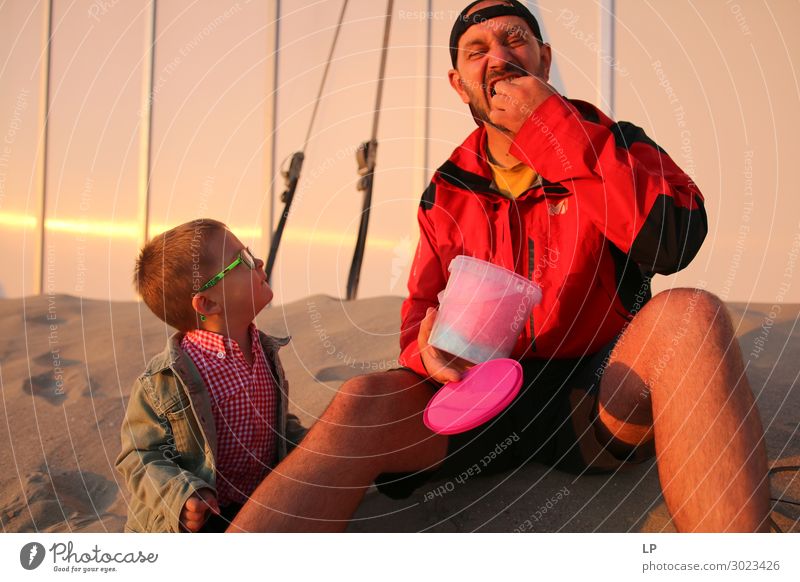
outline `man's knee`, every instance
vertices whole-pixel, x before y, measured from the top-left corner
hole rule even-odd
[[[730,316],[724,303],[716,296],[702,289],[680,288],[658,293],[634,319],[631,327],[627,330],[623,362],[635,370],[649,390],[662,389],[669,390],[678,384],[662,381],[667,377],[674,377],[673,371],[690,368],[699,374],[707,364],[710,371],[716,370],[722,357],[734,357],[739,349]]]
[[[367,400],[385,397],[389,397],[406,392],[410,389],[428,383],[415,374],[406,370],[391,370],[389,371],[360,375],[352,378],[343,383],[338,393]]]
[[[361,426],[374,426],[403,420],[420,412],[433,394],[435,389],[428,382],[411,372],[403,370],[389,371],[358,376],[346,381],[340,388],[334,399],[336,405]]]
[[[724,303],[719,297],[702,289],[694,288],[676,288],[659,293],[653,297],[639,315],[649,323],[648,327],[660,329],[662,338],[668,340],[672,337],[686,338],[693,335],[695,339],[707,338],[717,342],[729,343],[735,336],[730,316]],[[679,342],[687,345],[692,342]]]
[[[386,465],[380,469],[384,472],[414,471],[422,468],[432,468],[444,458],[447,448],[447,438],[432,433],[423,423],[423,410],[435,392],[435,387],[412,372],[404,370],[398,370],[355,377],[343,384],[333,401],[331,413],[327,418],[341,429],[340,437],[348,439],[354,451],[361,455],[368,455]]]
[[[699,288],[676,288],[663,291],[657,294],[648,302],[646,307],[650,311],[668,311],[670,312],[679,311],[715,312],[720,308],[724,308],[724,302],[714,294]]]

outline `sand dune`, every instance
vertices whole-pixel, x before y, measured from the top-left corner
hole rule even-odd
[[[0,379],[4,425],[0,432],[0,521],[4,531],[122,531],[126,510],[125,491],[112,465],[119,448],[119,428],[131,384],[150,357],[161,350],[170,330],[138,303],[115,303],[58,295],[0,300],[0,316],[5,332],[0,339]],[[394,501],[370,491],[350,527],[351,531],[668,531],[671,527],[661,496],[653,462],[612,475],[575,478],[534,464],[511,473],[459,483],[433,482],[405,501]],[[388,297],[346,302],[321,295],[264,311],[258,325],[276,336],[290,332],[294,340],[281,352],[293,390],[291,408],[307,424],[314,423],[343,381],[356,375],[394,367],[397,358],[400,298]],[[747,371],[765,423],[770,460],[777,466],[796,468],[774,473],[772,480],[773,497],[794,503],[776,501],[773,517],[783,530],[799,531],[800,466],[800,400],[797,383],[800,366],[800,306],[784,304],[773,318],[770,305],[729,305],[748,366]],[[446,494],[429,499],[437,487]]]

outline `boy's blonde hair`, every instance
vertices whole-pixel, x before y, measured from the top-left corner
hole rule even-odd
[[[151,311],[169,325],[183,332],[198,328],[198,316],[192,306],[192,296],[213,274],[215,255],[208,252],[209,242],[219,235],[224,235],[227,228],[224,223],[212,219],[203,218],[182,224],[154,237],[141,250],[134,269],[134,284],[138,293]]]

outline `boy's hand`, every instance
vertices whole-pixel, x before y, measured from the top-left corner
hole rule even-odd
[[[471,362],[454,356],[431,345],[428,342],[438,310],[434,308],[428,308],[426,315],[420,324],[418,338],[418,345],[422,361],[430,377],[436,381],[443,384],[449,382],[459,381],[463,373],[473,366]]]
[[[208,516],[209,511],[215,514],[221,513],[214,493],[211,489],[205,488],[193,494],[185,503],[180,515],[180,522],[182,527],[189,532],[197,532],[202,528]]]

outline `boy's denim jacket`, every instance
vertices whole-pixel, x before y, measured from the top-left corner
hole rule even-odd
[[[121,430],[122,449],[116,461],[116,467],[124,477],[131,495],[125,532],[178,532],[180,513],[186,500],[201,487],[216,490],[215,483],[217,438],[208,390],[194,363],[180,347],[182,333],[176,333],[169,338],[165,351],[150,361],[145,371],[134,384]],[[307,432],[295,416],[288,414],[288,383],[277,353],[278,349],[289,342],[289,338],[276,338],[259,331],[264,353],[277,381],[279,401],[277,408],[278,429],[277,456],[280,462]]]

